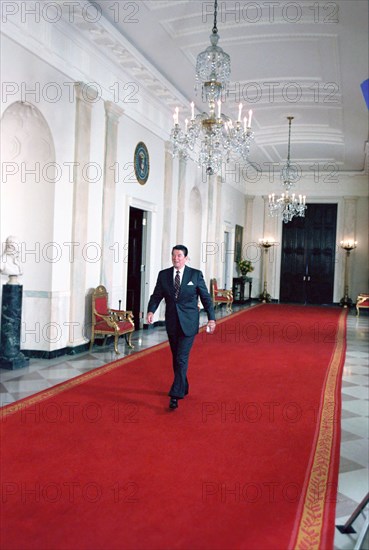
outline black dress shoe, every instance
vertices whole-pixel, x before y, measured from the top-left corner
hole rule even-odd
[[[170,409],[174,409],[178,408],[178,399],[174,397],[171,397],[170,400],[169,407]]]

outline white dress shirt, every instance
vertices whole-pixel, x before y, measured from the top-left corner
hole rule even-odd
[[[184,269],[185,266],[178,270],[176,269],[178,268],[173,267],[173,284],[175,280],[175,278],[177,271],[179,271],[180,281],[180,285],[182,282],[182,281]]]

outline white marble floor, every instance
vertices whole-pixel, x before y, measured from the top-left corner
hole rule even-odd
[[[368,419],[369,403],[369,316],[365,311],[358,319],[352,311],[348,315],[347,334],[347,350],[342,383],[342,421],[340,470],[336,514],[336,525],[344,525],[347,520],[369,490],[368,441],[369,417]],[[105,348],[95,346],[92,353],[88,352],[75,356],[65,356],[51,360],[31,359],[29,366],[18,371],[8,371],[0,368],[0,391],[1,407],[11,403],[115,360],[116,356],[112,346]],[[130,351],[122,338],[119,345],[121,353],[120,357],[131,354],[166,340],[165,328],[154,329],[136,331],[133,338],[135,349]],[[350,550],[354,548],[369,512],[367,506],[353,524],[356,534],[342,534],[336,529],[334,545],[335,550]],[[362,548],[369,550],[369,536],[364,541]],[[221,310],[217,316],[223,316],[227,313]]]
[[[336,525],[344,525],[358,505],[369,491],[368,446],[369,418],[369,318],[367,314],[361,313],[359,319],[350,311],[347,324],[347,349],[342,382],[341,446],[340,457],[340,467],[336,513]],[[369,514],[369,507],[366,505],[365,512],[360,514],[352,526],[357,533],[349,534],[341,534],[336,528],[335,543],[335,550],[350,550],[355,548],[355,544]],[[361,548],[368,550],[369,546],[369,538],[367,534]]]

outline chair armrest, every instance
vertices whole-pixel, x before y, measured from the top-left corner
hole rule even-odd
[[[101,318],[107,323],[109,327],[116,329],[117,328],[117,324],[116,324],[119,319],[117,319],[113,316],[115,315],[105,315],[98,313],[95,310],[95,315]]]
[[[219,289],[214,292],[216,298],[217,297],[224,297],[229,299],[233,299],[233,294],[232,290],[227,290],[223,289],[219,290]]]
[[[128,310],[127,311],[123,310],[115,309],[110,309],[110,311],[113,315],[113,319],[114,317],[116,321],[128,321],[133,323],[133,312]]]

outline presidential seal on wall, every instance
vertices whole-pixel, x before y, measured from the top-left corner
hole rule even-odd
[[[134,168],[136,177],[139,183],[143,185],[147,182],[149,175],[149,154],[146,146],[143,142],[139,142],[136,147],[134,155]]]

